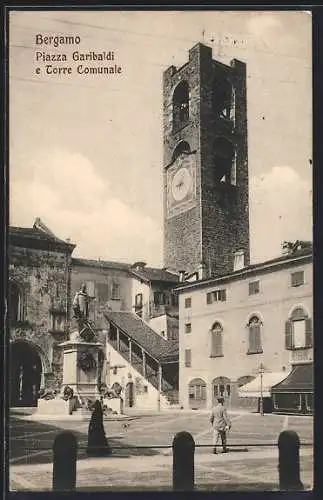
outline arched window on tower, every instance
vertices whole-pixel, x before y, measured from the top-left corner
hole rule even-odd
[[[9,281],[8,309],[8,314],[10,321],[14,323],[23,320],[23,295],[21,286],[17,283],[13,281]]]
[[[223,330],[222,326],[219,322],[215,322],[212,327],[210,332],[211,338],[211,351],[210,356],[212,357],[216,357],[223,356]]]
[[[263,352],[262,348],[261,335],[262,323],[258,317],[259,316],[252,316],[249,320],[247,327],[248,329],[248,354],[262,353]]]
[[[186,125],[189,119],[189,89],[187,81],[181,81],[177,86],[174,91],[173,96],[173,129],[177,130],[183,126]]]
[[[212,105],[213,112],[216,118],[220,118],[228,120],[233,120],[234,116],[234,94],[232,85],[228,78],[222,75],[217,74],[213,82]]]
[[[214,178],[216,183],[228,183],[232,185],[236,185],[236,179],[235,150],[233,145],[231,141],[224,137],[217,137],[214,142],[213,148],[214,162]]]
[[[190,153],[190,146],[188,142],[186,141],[180,141],[175,148],[172,157],[172,162],[174,162],[179,156],[183,154],[185,155]]]

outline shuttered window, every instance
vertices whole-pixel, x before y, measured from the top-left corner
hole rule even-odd
[[[223,332],[222,327],[219,323],[215,323],[212,328],[210,333],[211,335],[211,351],[210,356],[213,357],[223,356]]]
[[[254,317],[249,321],[248,328],[249,338],[249,342],[248,353],[250,354],[257,353],[261,353],[262,351],[261,336],[261,323],[258,317]]]
[[[189,349],[185,349],[185,367],[191,367],[191,350]]]
[[[224,289],[219,289],[221,290],[217,290],[207,293],[206,296],[206,302],[207,304],[211,304],[214,302],[222,302],[226,301],[226,290]]]
[[[97,283],[97,295],[99,302],[108,301],[110,297],[110,289],[109,284],[105,283]]]
[[[285,324],[285,348],[288,349],[293,349],[293,325],[292,321],[288,320]]]
[[[304,271],[299,271],[291,273],[291,285],[292,287],[296,287],[300,286],[304,284]]]
[[[259,281],[254,281],[249,283],[249,295],[251,295],[259,293],[260,289],[260,286]]]
[[[307,318],[305,321],[305,343],[306,347],[312,347],[313,345],[312,326],[312,322],[311,318]]]
[[[111,298],[114,300],[120,300],[120,284],[116,282],[114,282],[112,283],[111,292]]]

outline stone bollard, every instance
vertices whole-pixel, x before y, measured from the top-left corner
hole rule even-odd
[[[68,431],[64,431],[55,438],[53,446],[53,491],[68,491],[75,490],[76,482],[76,470],[77,448],[77,440],[73,433]]]
[[[194,490],[194,461],[195,443],[191,434],[185,431],[183,431],[176,434],[173,440],[173,490],[185,490],[189,491]]]
[[[300,457],[299,459],[300,443],[299,438],[297,433],[291,430],[285,430],[280,433],[278,441],[279,455],[279,484],[280,490],[290,490],[299,491],[304,489],[303,485],[300,479]]]

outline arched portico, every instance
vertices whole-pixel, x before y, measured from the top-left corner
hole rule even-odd
[[[18,340],[11,343],[10,348],[10,406],[36,406],[39,389],[44,386],[44,374],[49,371],[45,357],[41,355],[41,350],[33,343],[22,340]]]

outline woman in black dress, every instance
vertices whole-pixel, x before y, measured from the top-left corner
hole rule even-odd
[[[94,408],[89,425],[88,432],[88,437],[87,454],[90,456],[105,456],[111,454],[111,449],[106,438],[105,433],[103,422],[103,411],[101,403],[97,400],[94,405]]]

